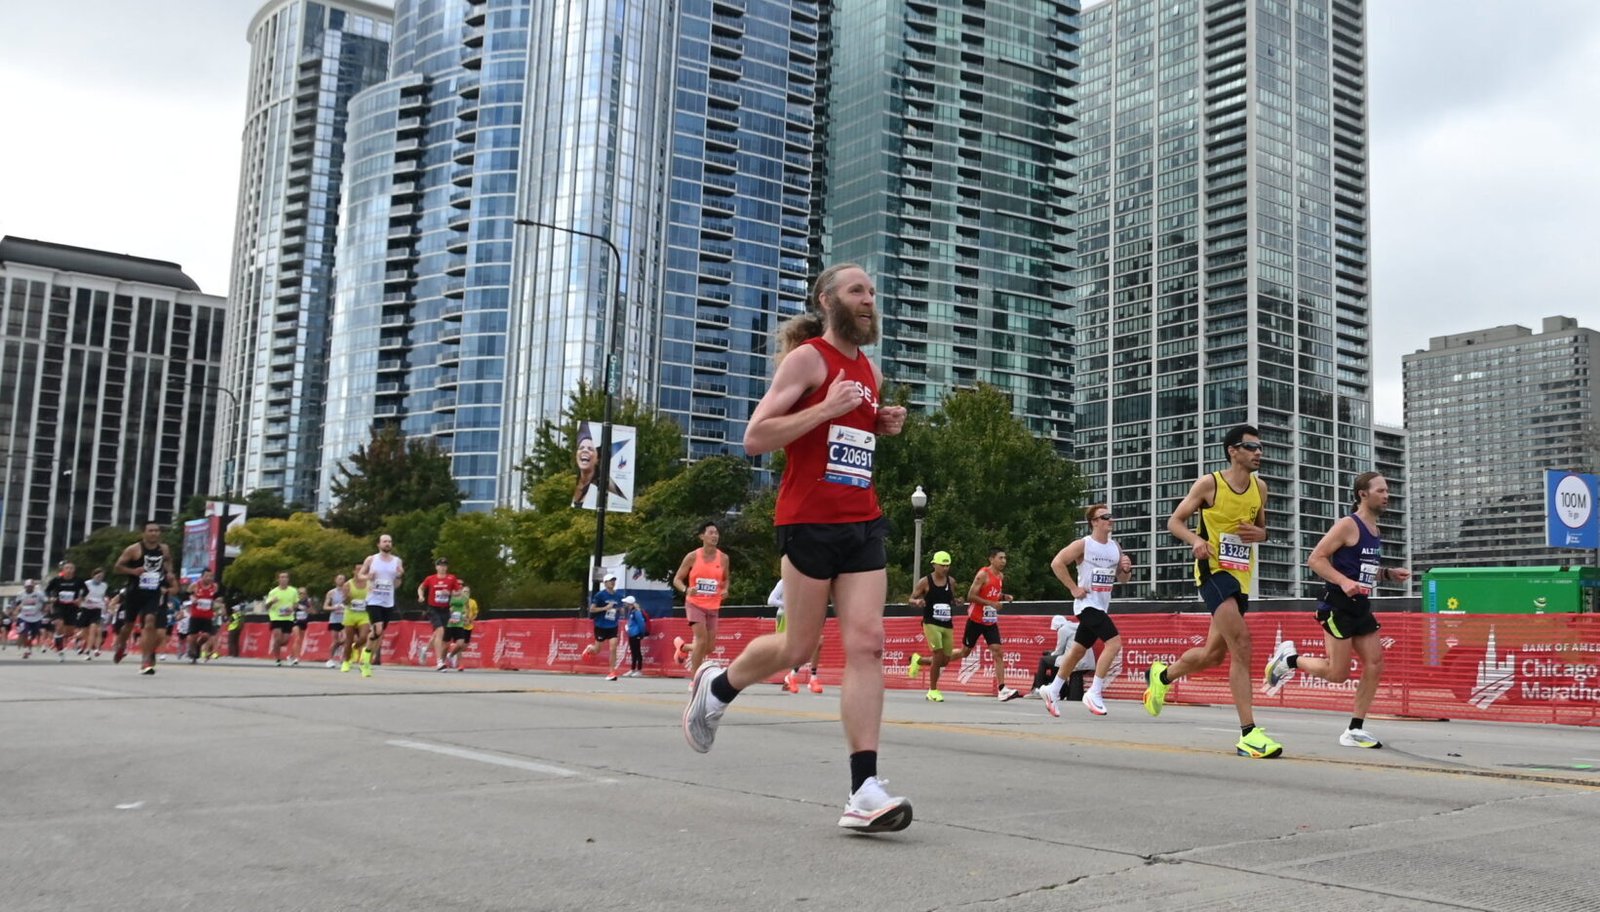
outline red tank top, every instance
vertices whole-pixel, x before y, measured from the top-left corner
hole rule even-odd
[[[198,619],[209,619],[214,617],[214,605],[218,590],[218,586],[214,583],[196,583],[192,589],[191,616]]]
[[[987,568],[982,571],[985,575],[985,584],[979,589],[979,596],[993,602],[1001,602],[1003,593],[1003,575]],[[997,609],[972,601],[969,607],[968,621],[983,624],[997,623]]]
[[[802,344],[814,347],[824,360],[826,381],[797,402],[789,414],[804,410],[823,400],[841,369],[845,371],[845,382],[855,382],[865,390],[864,400],[856,410],[810,429],[785,447],[786,465],[778,495],[774,523],[779,526],[808,523],[836,524],[876,520],[881,514],[873,483],[878,401],[877,381],[869,358],[859,352],[854,359],[848,358],[819,336]]]
[[[703,549],[695,549],[695,559],[687,579],[686,604],[708,611],[720,610],[721,604],[726,593],[726,578],[722,565],[722,553],[719,549],[709,561],[705,558]]]

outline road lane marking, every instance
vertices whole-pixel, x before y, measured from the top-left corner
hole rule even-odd
[[[388,745],[429,752],[490,764],[514,768],[566,778],[583,776],[580,772],[552,765],[502,756],[461,748],[400,739],[386,741]]]

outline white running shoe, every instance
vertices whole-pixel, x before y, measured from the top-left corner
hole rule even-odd
[[[1297,655],[1297,650],[1291,639],[1279,643],[1266,664],[1263,683],[1263,692],[1270,697],[1276,695],[1287,681],[1295,674],[1295,670],[1288,665],[1288,658]]]
[[[441,662],[436,663],[436,672],[446,672],[448,667],[447,664],[441,661]]]
[[[883,787],[888,781],[870,776],[848,799],[845,810],[838,823],[840,827],[859,833],[895,832],[904,829],[911,823],[913,816],[912,804],[906,798],[890,796]]]
[[[1020,698],[1022,694],[1014,688],[1004,687],[997,693],[997,699],[1001,702],[1006,702],[1011,700]]]
[[[335,660],[330,658],[325,663],[325,667],[331,669],[337,666]]]
[[[1054,717],[1059,717],[1060,714],[1057,697],[1051,692],[1050,687],[1047,685],[1038,687],[1036,691],[1041,699],[1047,712]]]
[[[683,728],[687,742],[696,752],[707,753],[712,745],[726,706],[713,709],[710,688],[712,680],[725,673],[721,667],[707,660],[696,672],[690,684],[690,698],[683,715]]]
[[[1098,716],[1102,716],[1107,714],[1107,710],[1101,698],[1091,690],[1087,690],[1082,698],[1082,702],[1089,712]]]
[[[301,663],[298,657],[293,657],[295,658],[291,658],[290,663],[291,666],[297,666]]]
[[[1382,747],[1382,743],[1364,730],[1359,728],[1345,730],[1338,739],[1341,746],[1373,749]]]

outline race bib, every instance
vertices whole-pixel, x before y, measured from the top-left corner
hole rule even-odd
[[[193,606],[196,610],[203,611],[211,611],[213,604],[213,599],[196,599],[193,604]]]
[[[162,577],[161,573],[147,571],[141,573],[138,580],[138,585],[141,590],[155,590],[160,588]]]
[[[393,580],[375,580],[372,581],[371,588],[374,594],[388,594],[393,592]]]
[[[1237,535],[1230,533],[1221,533],[1220,538],[1220,546],[1217,556],[1219,569],[1249,572],[1251,568],[1251,545],[1243,542]]]
[[[300,621],[308,620],[309,614],[306,610],[296,610],[294,614],[295,620]]]
[[[947,604],[937,604],[932,607],[932,617],[935,621],[944,622],[950,622],[952,617],[951,605]]]
[[[77,596],[75,592],[69,590],[65,590],[58,593],[57,599],[60,604],[72,604],[76,602]]]
[[[444,607],[448,605],[450,600],[450,589],[442,587],[436,587],[433,591],[432,596],[433,604],[437,607]]]
[[[1375,562],[1370,563],[1364,562],[1360,565],[1358,582],[1360,595],[1370,595],[1377,584],[1381,570],[1381,566]]]
[[[874,463],[876,435],[871,432],[833,424],[829,429],[827,439],[827,460],[824,471],[824,481],[860,488],[871,487]]]
[[[452,610],[449,616],[449,624],[453,626],[458,626],[464,621],[464,612],[460,610]]]
[[[1097,567],[1092,570],[1090,584],[1091,591],[1098,593],[1110,593],[1116,581],[1117,571],[1113,568],[1101,568]]]
[[[998,618],[998,609],[992,606],[985,606],[982,613],[983,623],[988,624],[993,624],[997,622]]]
[[[603,617],[608,621],[614,622],[617,617],[617,612],[615,608],[608,608],[604,613]]]
[[[712,578],[695,578],[695,594],[699,596],[717,596],[719,589],[719,580]]]
[[[366,611],[367,603],[366,599],[352,599],[350,603],[350,609],[356,611]]]

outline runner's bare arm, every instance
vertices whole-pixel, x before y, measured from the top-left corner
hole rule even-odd
[[[1082,559],[1084,548],[1082,540],[1078,539],[1061,549],[1051,562],[1051,568],[1055,575],[1075,598],[1084,598],[1088,592],[1080,586],[1070,567],[1079,563]]]
[[[1359,532],[1353,518],[1347,516],[1339,519],[1321,539],[1307,559],[1307,565],[1316,575],[1352,597],[1359,594],[1359,583],[1336,570],[1331,563],[1331,556],[1342,547],[1353,546],[1359,542]]]
[[[687,594],[687,575],[692,567],[694,558],[694,551],[690,551],[683,559],[677,572],[672,581],[673,587],[681,594]]]
[[[758,455],[780,449],[823,422],[848,413],[859,405],[864,396],[859,384],[842,382],[845,373],[841,370],[823,400],[806,409],[790,413],[795,404],[828,381],[826,365],[821,354],[808,345],[790,353],[779,365],[772,384],[752,414],[746,430],[744,445],[748,455]]]
[[[1202,559],[1210,556],[1209,543],[1190,528],[1189,523],[1191,517],[1210,503],[1209,494],[1213,492],[1214,476],[1208,474],[1196,480],[1187,495],[1177,506],[1169,518],[1167,525],[1168,531],[1178,540],[1190,545],[1195,558]]]
[[[1241,523],[1236,531],[1242,541],[1248,543],[1255,543],[1267,541],[1267,521],[1266,506],[1268,498],[1267,483],[1258,477],[1256,481],[1261,499],[1261,504],[1253,524]]]

